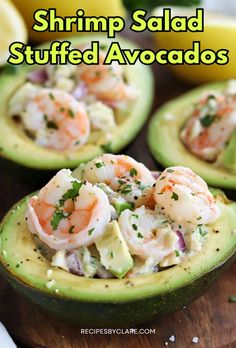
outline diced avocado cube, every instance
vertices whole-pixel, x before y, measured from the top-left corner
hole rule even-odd
[[[108,224],[105,232],[95,243],[100,255],[102,265],[113,274],[117,277],[122,278],[133,266],[133,260],[132,258],[125,240],[120,230],[118,223],[115,220]]]

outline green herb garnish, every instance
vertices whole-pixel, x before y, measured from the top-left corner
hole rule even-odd
[[[132,186],[129,184],[128,184],[124,186],[121,191],[121,194],[127,195],[128,194],[131,192],[132,192]]]
[[[47,128],[51,129],[55,129],[58,130],[59,129],[57,124],[55,122],[51,121],[47,121],[47,125],[46,123]]]
[[[101,168],[105,166],[104,162],[98,162],[96,164],[95,162],[95,166],[98,168]]]
[[[78,181],[73,181],[72,184],[72,188],[70,189],[63,195],[61,200],[59,201],[60,205],[60,206],[64,205],[64,202],[69,199],[75,199],[79,194],[80,188],[82,187],[83,183]]]
[[[51,100],[55,100],[55,98],[53,94],[51,93],[49,93],[49,96]]]
[[[88,235],[91,236],[95,229],[94,227],[92,230],[91,228],[88,232]]]
[[[74,110],[69,109],[68,112],[70,117],[73,118],[74,118],[75,114],[73,111]]]
[[[71,226],[69,230],[69,234],[73,234],[74,232],[74,230],[75,226]]]
[[[119,216],[123,211],[127,209],[132,210],[135,208],[135,204],[131,202],[128,202],[124,203],[116,203],[115,202],[114,207],[118,215]]]
[[[57,230],[59,224],[62,219],[65,218],[63,211],[57,209],[53,215],[53,216],[50,223],[54,231]]]
[[[208,128],[214,121],[216,117],[216,116],[207,115],[202,118],[200,120],[201,125],[205,128]]]
[[[137,176],[138,173],[136,169],[134,168],[133,167],[130,171],[130,176],[132,177]]]
[[[138,226],[136,224],[132,224],[132,228],[136,231],[138,230]]]
[[[137,234],[138,238],[143,238],[143,235],[140,233]]]
[[[179,251],[177,250],[175,250],[176,257],[179,257],[180,255]]]
[[[178,195],[174,192],[173,191],[171,199],[175,200],[176,202],[178,199]]]

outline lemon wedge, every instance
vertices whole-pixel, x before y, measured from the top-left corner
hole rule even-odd
[[[0,66],[6,63],[7,59],[9,55],[9,47],[13,42],[18,41],[25,43],[27,40],[27,30],[23,19],[18,11],[12,3],[8,0],[1,0],[0,3]]]
[[[216,52],[221,49],[225,49],[229,50],[229,63],[224,65],[216,65],[218,64],[208,65],[201,64],[197,65],[189,65],[185,64],[181,65],[169,65],[169,67],[176,76],[192,84],[196,84],[205,83],[218,80],[224,80],[236,77],[236,46],[235,42],[236,32],[236,16],[225,14],[223,9],[221,14],[218,7],[217,12],[209,11],[206,7],[205,10],[204,32],[159,32],[154,33],[154,37],[158,49],[165,49],[169,50],[174,49],[191,49],[193,45],[193,41],[200,41],[201,50],[210,49]],[[196,15],[196,8],[176,7],[172,7],[172,16],[186,16],[188,17]],[[156,8],[153,13],[154,16],[162,16],[163,12],[163,8]]]

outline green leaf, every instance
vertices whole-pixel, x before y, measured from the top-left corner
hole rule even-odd
[[[201,125],[205,128],[208,128],[214,121],[216,117],[216,116],[207,115],[202,118],[200,120]]]
[[[91,236],[95,229],[94,227],[93,229],[92,229],[88,231],[88,235]]]
[[[131,191],[132,193],[132,186],[129,184],[125,185],[121,190],[121,194],[126,195],[130,193]]]
[[[51,121],[47,121],[47,125],[46,123],[47,128],[51,129],[55,129],[58,130],[59,129],[58,126],[55,122]],[[46,120],[45,117],[44,119]]]
[[[127,209],[132,210],[135,208],[135,204],[131,202],[128,202],[124,203],[118,203],[114,204],[114,207],[118,215],[119,217],[120,215],[123,211]]]
[[[95,164],[95,165],[98,169],[104,167],[105,166],[104,162],[98,162],[96,163]]]
[[[138,175],[136,174],[138,174],[136,169],[134,168],[133,167],[130,171],[130,176],[133,177]]]
[[[173,191],[171,199],[175,200],[176,202],[178,199],[178,195],[174,192]]]
[[[63,205],[65,201],[69,199],[73,199],[77,197],[79,194],[80,189],[83,184],[82,182],[77,181],[73,181],[72,184],[72,188],[70,189],[62,196],[62,200],[60,200],[60,205]]]
[[[50,223],[54,231],[57,230],[59,224],[61,220],[65,217],[63,211],[57,210],[56,209],[55,213],[54,213]]]

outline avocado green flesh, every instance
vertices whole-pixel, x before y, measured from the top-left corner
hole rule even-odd
[[[236,132],[235,130],[226,148],[222,157],[222,159],[223,163],[226,168],[229,168],[230,171],[235,173],[236,176]]]
[[[236,250],[236,234],[232,232],[236,229],[236,204],[228,202],[220,191],[215,191],[218,203],[222,210],[222,214],[218,221],[211,225],[209,238],[201,252],[178,265],[155,274],[127,279],[90,279],[77,276],[51,266],[47,259],[42,256],[36,249],[32,238],[28,230],[24,216],[28,199],[27,197],[15,206],[8,214],[1,225],[0,248],[0,269],[3,276],[21,293],[27,296],[30,300],[39,305],[45,310],[67,320],[71,320],[81,325],[115,327],[128,326],[153,319],[181,308],[203,293],[224,267],[233,260]],[[55,279],[55,284],[49,289],[46,285],[50,279]],[[47,274],[47,269],[53,269],[52,275],[48,279]]]
[[[90,160],[102,154],[104,151],[99,145],[88,144],[75,151],[57,151],[39,146],[20,130],[8,114],[8,103],[10,98],[21,85],[25,82],[27,74],[31,71],[36,69],[40,69],[40,66],[32,66],[22,65],[12,69],[7,68],[1,73],[0,80],[0,155],[8,159],[30,168],[43,169],[47,170],[54,169],[59,169],[65,167],[74,168],[79,164]],[[123,148],[135,137],[147,118],[152,103],[154,90],[152,73],[150,68],[141,64],[124,67],[127,81],[138,89],[140,96],[132,102],[130,108],[124,121],[118,125],[110,136],[111,142],[105,139],[100,142],[109,145],[109,152],[118,152]],[[74,37],[69,40],[73,46],[93,41],[98,40],[102,43],[110,43],[109,39],[97,36],[88,35],[84,37]],[[133,49],[135,45],[129,41],[119,38],[119,41],[122,47]],[[48,47],[48,44],[41,47]]]
[[[133,266],[133,260],[129,252],[129,250],[125,240],[121,232],[117,221],[115,220],[109,223],[104,233],[95,243],[100,255],[102,265],[118,278],[122,278]]]
[[[223,91],[226,89],[227,82],[218,83],[206,85],[189,92],[167,103],[158,110],[151,122],[149,128],[148,140],[151,151],[156,160],[164,166],[164,167],[175,166],[179,165],[189,167],[204,179],[206,180],[209,185],[225,188],[235,188],[236,184],[236,173],[230,173],[229,169],[224,167],[223,159],[224,153],[220,158],[219,163],[209,163],[201,159],[194,155],[185,147],[180,138],[180,133],[187,120],[190,116],[191,108],[199,99],[203,92],[214,90]]]

